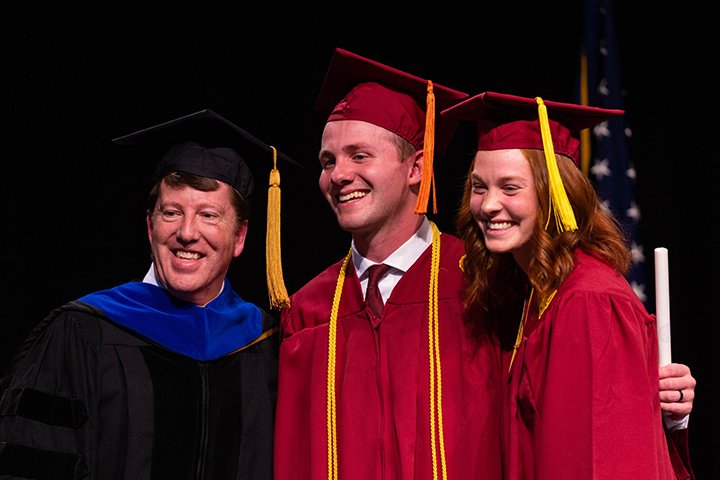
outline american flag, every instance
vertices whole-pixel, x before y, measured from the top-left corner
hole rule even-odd
[[[639,207],[635,200],[635,184],[636,176],[629,152],[631,133],[626,116],[601,123],[586,133],[583,139],[583,169],[593,182],[603,202],[623,224],[631,247],[633,263],[627,278],[638,296],[649,309],[653,301],[651,293],[646,286],[646,254],[638,234],[638,226],[641,219]],[[580,103],[599,107],[624,109],[625,92],[621,84],[619,55],[614,26],[612,0],[584,0],[581,64]]]

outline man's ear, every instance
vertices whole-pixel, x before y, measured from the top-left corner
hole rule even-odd
[[[411,162],[411,168],[409,172],[409,185],[419,185],[421,181],[422,177],[422,173],[424,154],[424,150],[418,150],[412,155]]]
[[[241,254],[244,249],[245,242],[248,229],[248,222],[249,221],[245,220],[240,223],[235,234],[235,243],[233,253],[233,257],[237,257]]]
[[[152,212],[149,210],[147,210],[146,215],[146,222],[148,239],[150,243],[151,245],[152,243],[153,221],[152,216]]]

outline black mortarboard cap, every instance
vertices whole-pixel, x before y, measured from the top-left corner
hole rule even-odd
[[[273,156],[272,147],[238,126],[209,109],[205,109],[113,139],[113,143],[124,145],[133,145],[148,151],[150,155],[157,156],[159,161],[155,170],[154,181],[171,171],[181,171],[215,179],[229,184],[245,197],[251,196],[254,186],[254,179],[248,163],[255,165],[267,162],[268,169],[272,166]],[[277,152],[277,159],[299,166],[299,164],[283,153]]]

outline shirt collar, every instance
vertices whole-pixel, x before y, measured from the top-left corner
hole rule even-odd
[[[165,286],[161,284],[158,280],[155,273],[154,262],[152,262],[148,271],[143,279],[143,282],[151,284],[157,286],[166,290]],[[217,298],[223,292],[224,288],[224,282],[223,282],[220,290],[217,296],[212,299]]]
[[[403,273],[409,269],[432,242],[432,231],[428,218],[424,216],[423,221],[418,229],[409,239],[382,262]],[[364,257],[357,251],[353,241],[352,245],[353,261],[354,266],[359,277],[363,277],[367,269],[375,263]]]

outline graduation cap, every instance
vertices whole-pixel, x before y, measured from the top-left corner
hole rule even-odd
[[[172,171],[181,171],[215,179],[226,183],[234,188],[245,198],[249,197],[254,189],[254,178],[248,163],[255,167],[272,160],[276,149],[209,109],[205,109],[113,139],[113,143],[139,147],[159,159],[154,176],[155,181]],[[283,153],[277,152],[277,158],[283,161],[298,166],[302,166]]]
[[[231,186],[245,198],[251,197],[254,189],[254,180],[251,167],[256,170],[266,163],[270,170],[268,198],[266,249],[266,271],[271,308],[279,308],[289,305],[289,299],[282,276],[280,244],[280,178],[277,159],[299,167],[303,166],[210,109],[205,109],[113,139],[113,143],[137,147],[146,155],[159,159],[154,175],[155,182],[171,171],[179,171],[219,180]]]
[[[485,92],[467,99],[441,112],[441,116],[477,121],[478,133],[478,150],[491,150],[524,148],[533,149],[544,149],[538,99],[493,92]],[[579,165],[580,132],[601,122],[623,115],[623,110],[609,109],[550,101],[543,101],[545,108],[554,151],[572,158],[575,164]]]
[[[573,230],[577,228],[573,212],[565,191],[558,169],[555,152],[568,156],[579,167],[580,132],[601,122],[623,115],[623,110],[602,108],[550,101],[544,101],[541,97],[530,98],[492,92],[484,92],[463,101],[441,112],[441,116],[458,119],[467,119],[477,122],[478,140],[477,151],[508,149],[537,149],[544,150],[547,164],[549,187],[553,210],[559,230]]]
[[[466,93],[451,89],[342,49],[336,48],[316,102],[317,110],[328,115],[328,122],[346,120],[360,120],[385,128],[411,143],[417,149],[424,149],[423,172],[419,196],[415,211],[421,214],[426,213],[430,187],[433,182],[433,159],[435,150],[444,155],[458,121],[451,118],[435,117],[435,110],[447,108],[468,96]]]

